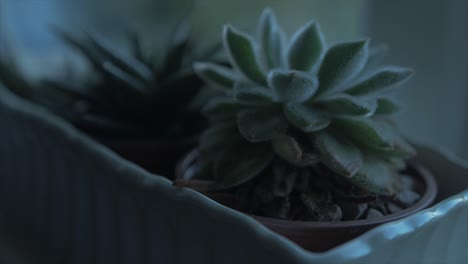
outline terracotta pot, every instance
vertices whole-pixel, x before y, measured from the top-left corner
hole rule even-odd
[[[124,158],[135,163],[148,171],[165,177],[170,179],[174,179],[176,165],[180,159],[189,149],[193,148],[193,143],[187,142],[180,142],[172,140],[160,140],[138,139],[104,139],[100,138],[96,139]]]
[[[419,179],[421,183],[416,190],[421,196],[418,202],[400,212],[373,219],[335,222],[320,222],[298,221],[285,220],[253,215],[250,216],[271,230],[287,238],[307,250],[314,252],[323,252],[331,249],[363,234],[376,226],[403,218],[429,207],[433,203],[437,193],[437,185],[435,180],[431,173],[419,165],[410,162],[410,167],[411,175]],[[180,161],[177,167],[176,180],[175,184],[178,186],[191,188],[204,194],[214,200],[228,207],[235,209],[235,201],[233,196],[222,192],[210,192],[209,190],[216,186],[213,182],[198,180],[188,180],[184,179],[185,172],[189,166],[197,157],[197,152],[190,152],[184,159]]]

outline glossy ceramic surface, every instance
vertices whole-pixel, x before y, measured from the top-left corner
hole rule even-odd
[[[0,88],[0,207],[6,232],[2,239],[26,253],[31,263],[250,263],[462,263],[468,259],[466,247],[468,240],[468,165],[428,147],[418,146],[418,161],[431,170],[438,181],[440,193],[438,203],[430,208],[400,220],[380,226],[361,236],[332,250],[318,254],[307,252],[284,238],[273,233],[249,217],[220,205],[194,191],[176,188],[166,179],[149,173],[121,158],[105,147],[84,136],[62,120],[37,107],[31,105]]]

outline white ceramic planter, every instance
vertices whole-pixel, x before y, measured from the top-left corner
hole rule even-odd
[[[428,147],[420,146],[418,160],[431,170],[439,181],[440,195],[438,204],[403,220],[383,225],[346,244],[324,253],[318,254],[307,252],[285,239],[269,231],[249,217],[220,205],[193,191],[175,188],[168,180],[148,173],[136,166],[120,158],[109,150],[81,134],[63,121],[44,110],[15,97],[0,87],[0,210],[4,217],[4,229],[3,240],[16,246],[33,263],[245,263],[461,263],[468,259],[466,245],[468,238],[468,165]]]

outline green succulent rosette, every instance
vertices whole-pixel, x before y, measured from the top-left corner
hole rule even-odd
[[[203,110],[210,121],[210,126],[203,134],[199,144],[200,158],[195,177],[214,179],[225,187],[235,187],[259,176],[277,157],[296,167],[305,167],[320,163],[324,165],[331,171],[347,179],[353,184],[373,193],[392,193],[396,191],[398,171],[405,167],[405,159],[414,154],[414,150],[398,133],[391,118],[400,106],[391,94],[392,89],[406,81],[413,73],[411,69],[394,66],[377,66],[383,51],[381,47],[369,48],[369,39],[328,45],[318,25],[312,21],[301,27],[289,40],[278,24],[272,11],[268,8],[261,15],[256,36],[252,37],[228,25],[223,28],[223,45],[232,67],[202,62],[194,64],[195,72],[212,88],[220,92],[218,96],[212,98]]]

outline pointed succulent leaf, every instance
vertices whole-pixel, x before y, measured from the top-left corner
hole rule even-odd
[[[315,135],[314,144],[319,153],[321,160],[328,168],[337,173],[343,176],[347,177],[351,177],[361,168],[363,161],[361,153],[359,149],[350,142],[345,141],[337,138],[327,133],[323,132],[320,132]]]
[[[274,138],[272,142],[273,149],[278,156],[284,159],[290,163],[296,166],[304,167],[305,166],[309,166],[318,162],[320,158],[316,154],[308,153],[302,148],[295,138],[287,135],[281,135]]]
[[[123,89],[127,92],[131,94],[137,94],[141,96],[146,96],[149,92],[146,88],[147,88],[144,83],[121,69],[115,65],[111,63],[104,63],[102,66],[105,71],[109,77],[113,79],[118,83],[124,83],[125,85],[118,86]]]
[[[364,69],[363,72],[369,72],[375,69],[383,60],[389,49],[388,45],[384,44],[379,44],[370,47],[369,50],[368,60]]]
[[[180,20],[179,20],[176,26],[172,32],[171,33],[170,40],[171,38],[171,44],[176,45],[181,45],[182,43],[186,43],[190,41],[190,38],[192,30],[192,25],[189,20],[190,20],[190,16],[185,16]]]
[[[265,169],[272,160],[274,153],[271,149],[270,145],[266,143],[258,143],[254,144],[248,143],[238,144],[233,147],[226,148],[218,158],[214,165],[214,176],[216,181],[222,184],[227,188],[237,186],[250,180],[255,177]],[[239,163],[239,157],[242,157],[243,161]]]
[[[396,136],[392,141],[393,146],[392,150],[387,153],[394,156],[395,156],[407,158],[413,157],[416,153],[416,151],[410,144],[400,137]]]
[[[402,83],[409,79],[413,73],[413,70],[407,68],[395,67],[387,67],[380,70],[375,73],[369,78],[360,82],[347,90],[346,92],[352,95],[362,95],[376,92],[391,86],[394,86]]]
[[[394,171],[388,166],[390,165],[381,160],[372,159],[368,158],[365,158],[364,163],[359,171],[354,175],[356,176],[350,178],[351,182],[364,189],[370,192],[384,194],[389,195],[394,192],[393,187],[395,182],[395,178]]]
[[[397,171],[404,170],[406,167],[407,166],[405,160],[401,158],[397,157],[391,157],[386,159],[386,162],[387,160],[389,166],[393,168],[393,169]]]
[[[263,12],[261,16],[259,21],[258,32],[261,55],[264,61],[265,67],[268,70],[275,68],[279,68],[283,66],[283,48],[285,45],[285,34],[278,24],[275,16],[272,10],[267,7]]]
[[[246,139],[250,142],[257,142],[268,141],[272,139],[276,136],[286,131],[288,127],[288,123],[283,116],[280,109],[273,107],[256,109],[249,110],[245,110],[239,113],[237,117],[237,122],[240,132],[243,136]]]
[[[65,96],[75,101],[86,101],[90,103],[98,105],[103,102],[99,102],[99,98],[95,98],[89,93],[87,91],[82,85],[77,85],[76,83],[69,81],[59,80],[45,79],[40,81],[41,88],[45,92],[54,93],[55,95],[60,94]]]
[[[370,119],[363,118],[347,117],[338,117],[333,120],[333,126],[335,130],[340,131],[342,134],[347,135],[355,142],[368,147],[372,149],[385,150],[391,150],[392,148],[390,131],[385,129],[376,122]]]
[[[247,77],[253,81],[261,84],[265,84],[265,75],[262,70],[259,64],[254,44],[250,37],[238,31],[230,26],[225,26],[223,34],[223,41],[225,49],[230,57],[232,64],[236,67]]]
[[[234,146],[245,140],[241,136],[238,131],[236,124],[233,122],[219,122],[206,129],[200,137],[200,141],[199,148],[203,155],[217,151],[221,151],[226,148]]]
[[[183,179],[188,179],[187,183],[193,183],[192,179],[193,180],[196,180],[207,181],[207,183],[215,183],[209,187],[212,191],[214,189],[211,187],[218,187],[216,188],[217,190],[220,186],[213,181],[213,164],[217,157],[214,157],[211,155],[202,154],[200,157],[203,155],[203,159],[199,161],[199,164],[195,164],[195,166],[194,170],[187,170],[184,172]],[[181,180],[176,180],[173,182],[179,186],[179,181]]]
[[[188,20],[188,17],[184,17],[184,19],[180,20],[177,25],[175,29],[171,32],[170,41],[168,44],[167,50],[164,55],[164,60],[161,67],[161,72],[159,72],[158,77],[161,78],[171,75],[171,73],[179,71],[182,67],[185,56],[186,58],[186,53],[192,48],[191,35],[191,25]]]
[[[272,103],[274,98],[272,90],[250,83],[236,83],[234,90],[234,96],[238,101],[247,103],[258,104],[263,104]]]
[[[320,85],[319,90],[320,93],[333,89],[349,81],[359,74],[367,62],[368,56],[368,40],[362,40],[362,41],[343,43],[335,45],[328,50],[325,55],[320,68],[318,76]]]
[[[392,158],[390,157],[405,158],[409,158],[413,157],[416,153],[416,150],[407,142],[404,139],[397,135],[393,135],[391,139],[389,141],[391,142],[392,148],[381,150],[373,150],[376,152],[370,152],[376,154],[376,156],[379,155],[385,157]]]
[[[296,70],[303,71],[311,71],[318,62],[325,48],[325,43],[323,35],[318,25],[315,23],[310,22],[298,30],[292,37],[288,52],[288,59],[289,67]]]
[[[281,71],[273,70],[268,75],[268,84],[271,89],[272,87],[280,101],[287,102],[303,102],[311,98],[316,91],[318,87],[318,83],[317,78],[313,76],[303,72],[295,71]]]
[[[379,154],[383,154],[384,156],[391,157],[399,157],[408,158],[414,156],[416,153],[415,149],[398,134],[395,128],[395,124],[392,123],[392,120],[385,118],[375,118],[373,121],[374,124],[382,130],[387,132],[386,136],[391,145],[391,148],[382,150],[379,151]]]
[[[319,110],[314,109],[308,106],[297,104],[290,103],[284,106],[284,112],[285,116],[290,123],[297,128],[307,133],[321,130],[325,128],[330,124],[330,120],[324,113]]]
[[[334,114],[341,115],[362,115],[371,116],[376,111],[377,107],[377,100],[373,98],[363,98],[355,97],[345,94],[338,94],[327,98],[322,101],[322,102],[327,110]]]
[[[126,72],[134,78],[138,79],[141,81],[151,81],[153,77],[152,71],[146,65],[135,59],[119,52],[114,48],[107,42],[97,34],[92,34],[88,32],[87,34],[89,42],[95,51],[100,53],[103,59],[102,63],[110,63],[114,64],[116,68],[120,68],[121,70]]]
[[[70,33],[63,30],[57,27],[52,27],[54,32],[63,42],[83,55],[95,68],[100,69],[102,62],[101,64],[102,57],[97,51],[92,49],[89,44],[81,40],[74,36]]]
[[[194,64],[194,70],[196,74],[206,82],[215,86],[215,87],[219,87],[224,89],[231,90],[234,86],[234,82],[240,77],[234,71],[226,67],[225,67],[211,63],[205,63],[199,62]]]
[[[98,40],[96,35],[87,34],[87,41],[84,41],[77,38],[69,33],[58,28],[54,28],[57,35],[66,43],[81,53],[95,68],[95,69],[103,74],[117,79],[121,79],[125,82],[129,82],[133,84],[147,82],[152,80],[152,71],[143,64],[119,54],[108,46],[109,45],[101,40]]]
[[[146,61],[144,53],[142,47],[141,39],[139,37],[138,33],[134,30],[127,28],[125,31],[128,41],[129,39],[130,48],[132,56],[138,60],[139,61],[143,62],[147,65],[149,65],[148,61]]]
[[[377,108],[375,112],[375,114],[382,115],[388,115],[396,113],[399,109],[400,107],[397,102],[389,98],[379,98],[377,101]]]

